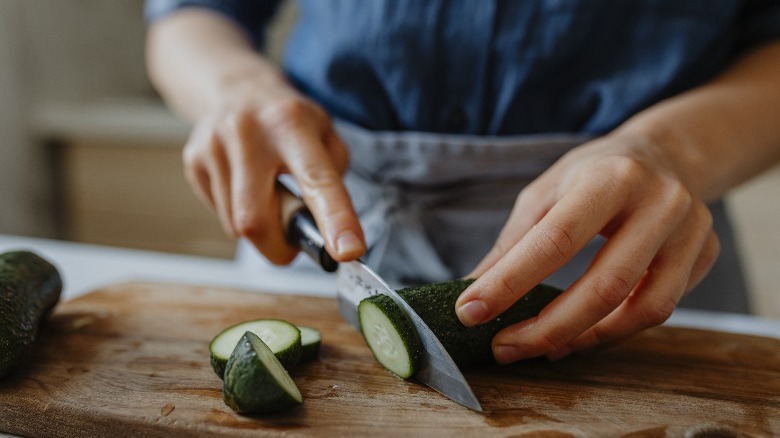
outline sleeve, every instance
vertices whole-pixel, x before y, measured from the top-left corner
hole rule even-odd
[[[246,31],[256,48],[262,48],[265,41],[265,28],[275,14],[282,0],[146,0],[144,14],[147,21],[152,22],[162,18],[179,9],[187,7],[196,7],[205,8],[221,14],[233,21]]]
[[[739,24],[739,45],[742,49],[774,39],[780,39],[780,1],[774,0],[747,0],[745,4]]]

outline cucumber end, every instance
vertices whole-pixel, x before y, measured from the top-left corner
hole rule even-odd
[[[385,295],[376,295],[364,299],[359,303],[358,312],[362,334],[373,354],[383,367],[402,379],[408,379],[415,375],[419,369],[422,347],[418,334],[408,315],[389,297]]]

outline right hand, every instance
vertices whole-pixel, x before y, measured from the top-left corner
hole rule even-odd
[[[276,264],[288,264],[299,251],[287,242],[281,220],[276,182],[278,175],[288,173],[293,174],[301,189],[303,198],[312,213],[325,241],[327,250],[336,261],[356,260],[366,250],[362,230],[341,177],[348,165],[348,151],[337,135],[326,112],[320,107],[292,89],[276,90],[270,93],[246,93],[238,98],[229,99],[197,123],[183,151],[185,171],[188,180],[197,195],[216,212],[226,233],[233,237],[245,237],[270,261]]]

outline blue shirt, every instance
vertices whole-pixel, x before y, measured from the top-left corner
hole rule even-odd
[[[597,135],[610,131],[638,111],[702,83],[725,69],[736,57],[753,46],[780,37],[780,1],[772,0],[369,0],[299,0],[299,18],[285,49],[284,68],[291,81],[335,116],[372,130],[441,132],[483,135],[513,135],[561,132]],[[152,20],[183,6],[203,6],[227,15],[246,30],[260,49],[264,39],[264,26],[271,18],[279,2],[254,0],[147,0],[147,17]]]

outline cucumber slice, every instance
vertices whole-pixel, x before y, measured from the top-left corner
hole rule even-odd
[[[263,341],[277,357],[284,367],[289,370],[293,369],[299,361],[301,356],[301,334],[299,329],[294,325],[286,321],[275,319],[258,319],[240,323],[227,328],[214,337],[209,346],[211,363],[213,370],[222,379],[227,362],[236,345],[245,332],[249,331],[260,337]]]
[[[302,348],[299,363],[303,363],[315,360],[319,356],[319,352],[322,338],[321,333],[317,330],[309,327],[301,326],[297,326],[301,333]]]
[[[224,377],[223,392],[223,401],[236,412],[244,414],[257,414],[278,412],[289,409],[302,404],[303,400],[301,393],[287,371],[269,347],[254,333],[247,331],[242,336],[235,347],[226,365]]]
[[[385,295],[376,295],[360,301],[358,308],[358,315],[362,333],[375,357],[385,368],[402,379],[407,379],[411,377],[418,371],[421,354],[421,344],[419,336],[408,315],[389,297]]]
[[[455,302],[460,295],[474,280],[455,280],[447,282],[403,289],[398,292],[427,324],[459,367],[465,367],[495,363],[491,347],[492,338],[502,329],[536,315],[563,291],[554,287],[540,284],[535,287],[503,313],[489,322],[468,328],[461,324],[455,312]],[[409,330],[405,324],[412,324],[404,311],[388,297],[376,294],[361,301],[358,310],[364,337],[378,361],[392,372],[403,378],[414,376],[414,366],[410,375],[406,365],[399,358],[407,356],[413,358],[420,342],[416,331]],[[381,329],[364,326],[364,321]],[[377,348],[376,345],[387,345],[392,347]]]

